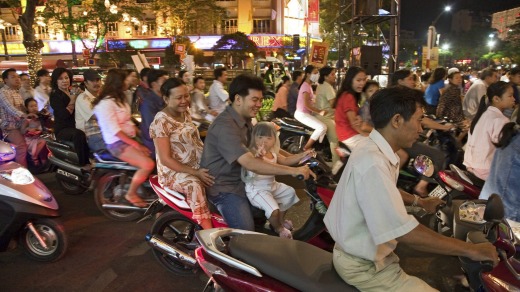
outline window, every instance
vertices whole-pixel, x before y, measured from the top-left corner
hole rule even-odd
[[[107,23],[107,35],[113,36],[117,36],[118,34],[118,23],[116,22],[111,22]]]
[[[228,19],[222,21],[222,27],[221,25],[222,31],[222,33],[225,34],[233,33],[237,32],[238,28],[238,19]]]
[[[270,33],[271,31],[270,27],[271,21],[270,19],[253,19],[253,33]]]

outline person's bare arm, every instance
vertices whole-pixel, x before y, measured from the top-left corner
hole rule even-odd
[[[278,155],[278,160],[277,162],[282,165],[291,166],[293,166],[300,162],[306,155],[311,155],[314,150],[306,150],[306,151],[296,154],[290,154],[285,156],[283,155]]]
[[[490,242],[477,244],[468,243],[454,238],[444,236],[437,233],[420,224],[418,226],[408,233],[395,239],[400,243],[404,243],[420,251],[446,255],[467,257],[475,261],[492,261],[495,267],[498,263],[498,254],[495,247]]]
[[[289,175],[294,176],[303,175],[304,179],[308,179],[311,172],[307,166],[297,167],[290,167],[282,165],[268,163],[260,159],[255,158],[252,153],[248,152],[238,158],[238,163],[243,167],[251,171],[259,174],[268,175]]]
[[[353,129],[359,133],[366,136],[370,133],[365,131],[362,129],[363,122],[358,114],[350,109],[349,111],[347,111],[346,115]]]
[[[421,124],[426,128],[437,130],[448,131],[452,128],[453,128],[453,125],[448,123],[444,125],[441,124],[436,122],[429,118],[425,117],[422,120]]]
[[[314,107],[314,106],[311,100],[310,94],[308,92],[304,92],[303,94],[305,107],[309,110],[316,113],[320,113],[321,112],[318,108]]]

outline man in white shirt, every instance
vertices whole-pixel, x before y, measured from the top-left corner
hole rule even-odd
[[[414,217],[406,213],[403,201],[408,202],[408,197],[402,194],[396,185],[399,169],[399,158],[395,153],[398,149],[411,147],[422,131],[421,123],[424,103],[423,94],[418,90],[401,87],[394,87],[381,90],[373,96],[370,106],[370,111],[374,125],[374,129],[369,136],[352,154],[339,182],[324,221],[330,234],[336,243],[333,253],[333,263],[336,270],[343,280],[363,291],[436,291],[419,278],[407,275],[399,266],[399,259],[393,252],[398,242],[405,243],[421,251],[468,257],[477,261],[489,260],[498,263],[498,255],[494,246],[489,243],[473,244],[440,235],[418,223]],[[419,198],[415,197],[411,205],[416,205]]]
[[[92,103],[99,93],[101,86],[101,77],[95,70],[89,69],[83,73],[84,81],[85,91],[78,95],[75,104],[75,122],[76,128],[85,132],[85,125],[88,120],[93,116],[93,110]]]
[[[214,72],[215,79],[210,87],[209,92],[208,101],[209,99],[209,107],[213,110],[220,114],[220,113],[224,111],[229,99],[229,93],[224,89],[224,85],[227,80],[227,72],[225,68],[221,67],[215,69]]]
[[[498,80],[498,75],[496,69],[488,68],[481,71],[480,79],[476,79],[466,93],[463,102],[463,110],[464,114],[467,119],[472,120],[477,112],[481,98],[486,95],[487,87]]]
[[[36,74],[38,79],[37,85],[34,91],[34,98],[37,102],[38,106],[38,110],[41,111],[45,109],[52,113],[49,103],[49,97],[51,90],[50,82],[51,84],[51,78],[49,72],[45,69],[39,69]]]
[[[211,122],[218,114],[217,112],[208,108],[207,101],[204,92],[206,86],[204,78],[202,76],[198,76],[194,78],[193,83],[194,89],[190,92],[191,98],[191,114],[193,118],[198,119],[207,119]]]
[[[30,81],[30,77],[28,74],[24,73],[23,73],[19,75],[21,80],[21,86],[19,91],[24,100],[34,97],[34,90],[31,85]]]

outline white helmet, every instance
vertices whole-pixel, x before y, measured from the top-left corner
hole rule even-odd
[[[0,141],[0,162],[7,162],[15,159],[16,155],[15,147],[8,143],[4,141]]]

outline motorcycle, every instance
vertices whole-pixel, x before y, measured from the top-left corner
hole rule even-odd
[[[474,291],[520,291],[520,263],[515,257],[517,248],[514,234],[507,220],[504,220],[504,207],[500,197],[496,194],[492,194],[487,201],[482,200],[470,201],[457,205],[455,215],[454,226],[456,238],[462,238],[468,242],[475,243],[491,242],[497,249],[500,259],[499,264],[493,268],[492,263],[486,262],[477,262],[464,257],[459,257],[460,262],[469,284],[470,288]]]
[[[6,251],[12,239],[18,239],[18,243],[23,246],[26,254],[33,260],[44,262],[53,262],[58,260],[66,253],[68,242],[63,225],[54,219],[60,216],[58,203],[43,183],[32,175],[28,170],[19,164],[11,161],[16,157],[15,148],[2,140],[0,144],[0,251]]]
[[[157,176],[151,176],[150,183],[160,198],[151,204],[142,220],[152,217],[156,213],[163,212],[155,222],[150,232],[145,238],[151,247],[155,258],[167,269],[175,274],[182,275],[192,273],[193,269],[197,266],[195,262],[188,259],[193,258],[195,250],[200,245],[195,238],[195,231],[202,229],[192,217],[192,213],[184,195],[159,185]],[[317,174],[318,180],[306,180],[306,192],[310,199],[311,214],[301,228],[293,232],[293,239],[307,242],[323,249],[331,251],[333,247],[333,240],[327,232],[323,222],[323,218],[334,193],[335,182],[320,167],[320,162],[310,157],[309,167]],[[211,209],[212,205],[210,203],[210,209],[212,213],[212,224],[216,227],[228,227],[216,208]],[[264,227],[265,219],[263,212],[257,209],[261,213],[260,224],[256,224],[257,229],[265,233],[275,234],[269,229]]]
[[[195,257],[190,259],[196,262],[210,279],[204,291],[211,291],[218,286],[226,291],[359,291],[354,287],[343,281],[334,269],[332,262],[332,253],[323,250],[304,242],[285,239],[254,232],[227,228],[214,228],[206,230],[198,230],[195,235],[200,245],[195,251]]]
[[[454,165],[450,165],[450,170],[442,170],[435,173],[433,163],[430,158],[424,155],[420,155],[414,159],[414,167],[418,172],[427,177],[432,177],[438,184],[429,194],[430,197],[436,197],[445,201],[445,204],[438,209],[435,215],[431,217],[429,224],[429,228],[444,235],[451,236],[454,229],[453,225],[454,217],[454,213],[453,200],[474,200],[478,198],[484,182],[468,172],[463,171]]]
[[[94,197],[97,206],[102,213],[109,218],[118,221],[132,221],[140,218],[147,209],[134,206],[125,200],[124,197],[129,187],[133,174],[138,169],[114,157],[107,150],[102,150],[93,154],[95,162],[90,170],[79,165],[79,160],[72,143],[68,141],[58,141],[50,138],[46,139],[48,148],[50,152],[49,156],[50,168],[52,172],[55,168],[56,174],[56,178],[65,193],[72,195],[79,195],[83,193],[87,190],[94,190]],[[151,189],[150,184],[146,182],[139,188],[138,193],[141,198],[147,202],[151,202],[156,199],[155,193]]]

